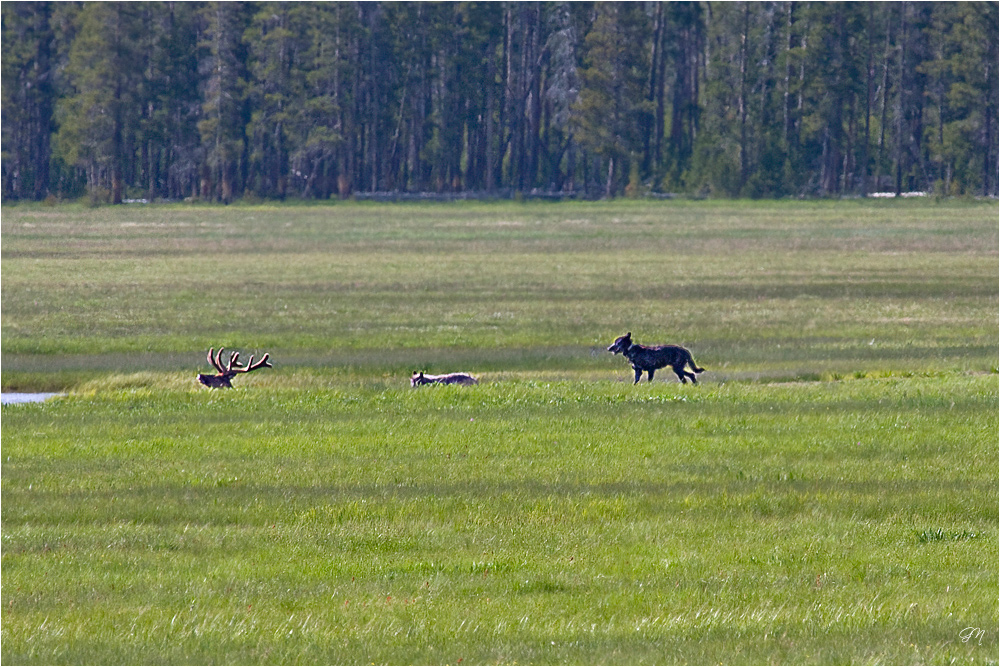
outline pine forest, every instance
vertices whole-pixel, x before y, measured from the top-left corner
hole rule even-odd
[[[873,192],[998,195],[998,2],[3,2],[2,18],[2,201],[84,199],[94,203],[118,203],[132,199],[216,201],[344,198],[406,193],[439,196],[591,198],[670,195],[765,198],[862,196]]]

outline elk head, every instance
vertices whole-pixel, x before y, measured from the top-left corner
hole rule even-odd
[[[214,348],[210,348],[207,357],[209,363],[219,372],[215,375],[203,374],[198,374],[198,381],[208,387],[213,388],[232,388],[231,381],[237,374],[251,372],[263,367],[272,368],[273,366],[268,362],[269,354],[264,354],[260,361],[254,363],[253,355],[245,367],[238,362],[239,352],[233,352],[224,367],[222,363],[222,356],[224,348],[220,347],[218,354],[214,354]]]

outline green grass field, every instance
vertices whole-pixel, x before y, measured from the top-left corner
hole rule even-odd
[[[2,383],[4,391],[53,390],[67,394],[42,404],[2,407],[2,661],[6,664],[409,664],[512,664],[785,663],[996,664],[998,660],[998,234],[995,202],[670,202],[535,204],[72,207],[5,206],[2,218]],[[603,349],[628,329],[639,342],[684,344],[706,370],[698,386],[680,385],[669,371],[635,387],[627,363]],[[210,391],[194,383],[209,346],[271,353],[275,367],[236,379],[234,391]],[[409,388],[408,376],[413,369],[475,372],[480,386]]]

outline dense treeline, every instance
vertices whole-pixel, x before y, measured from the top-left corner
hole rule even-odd
[[[998,180],[998,6],[996,2],[625,2],[420,2],[11,2],[2,4],[2,193],[4,200],[80,197],[119,203],[124,198],[324,198],[380,191],[509,193],[539,191],[605,196],[679,192],[754,197],[859,194],[880,190],[997,195]]]

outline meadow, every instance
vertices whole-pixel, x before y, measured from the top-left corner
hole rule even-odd
[[[2,661],[6,664],[514,664],[748,663],[753,664],[996,664],[998,660],[998,235],[996,202],[926,201],[762,202],[620,202],[77,207],[5,206],[2,221],[2,389],[64,392],[46,403],[2,407]],[[634,387],[628,364],[604,348],[627,330],[640,342],[683,343],[706,370],[697,386],[679,384],[669,371]],[[209,346],[270,353],[276,367],[238,378],[232,391],[211,391],[194,383]],[[480,376],[479,386],[409,388],[409,373],[419,367],[432,373],[465,370]]]

